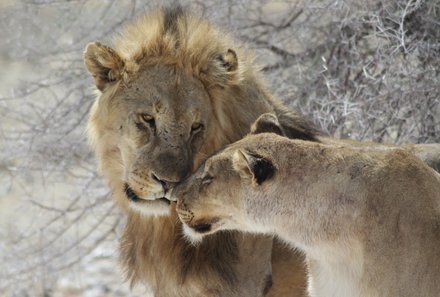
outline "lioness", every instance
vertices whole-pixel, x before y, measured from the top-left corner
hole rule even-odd
[[[305,253],[309,272],[309,296],[365,297],[439,297],[440,290],[440,175],[411,154],[400,149],[388,150],[316,143],[290,139],[271,133],[262,133],[244,138],[212,157],[187,181],[176,187],[173,195],[179,197],[177,210],[180,218],[185,224],[185,232],[191,238],[199,241],[202,236],[222,230],[238,230],[261,234],[275,234]],[[263,115],[255,124],[254,131],[263,131],[258,127],[271,127],[270,131],[282,134],[282,128],[278,125],[274,116]]]
[[[269,291],[269,296],[303,296],[306,281],[302,255],[292,251],[269,236],[253,236],[236,233],[218,233],[197,246],[190,245],[183,237],[174,207],[168,199],[172,188],[200,165],[208,156],[230,143],[239,140],[249,132],[251,124],[263,113],[276,112],[284,132],[291,138],[320,141],[336,141],[320,137],[313,125],[295,113],[286,109],[267,89],[254,62],[254,56],[251,52],[203,19],[176,7],[161,9],[148,13],[127,25],[111,47],[98,42],[89,43],[84,54],[85,66],[93,77],[98,93],[90,113],[88,128],[88,137],[97,157],[100,171],[110,185],[114,198],[127,215],[127,223],[121,243],[122,259],[131,283],[138,281],[148,284],[156,296],[241,296],[260,296]],[[416,146],[416,150],[423,153],[422,158],[431,160],[429,147]]]

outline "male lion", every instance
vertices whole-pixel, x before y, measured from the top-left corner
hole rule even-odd
[[[366,297],[439,297],[440,290],[440,175],[413,155],[401,149],[384,150],[376,148],[362,148],[286,139],[271,132],[249,136],[231,145],[219,154],[212,157],[187,181],[177,186],[173,192],[179,198],[177,211],[185,226],[185,233],[198,240],[201,236],[223,230],[238,230],[261,234],[275,234],[305,253],[309,274],[309,296]],[[274,117],[269,121],[265,117],[255,124],[278,126]]]
[[[114,48],[95,42],[88,45],[84,55],[86,67],[93,77],[100,93],[91,110],[88,128],[88,135],[97,157],[100,171],[109,183],[118,204],[127,213],[127,223],[121,244],[122,258],[131,281],[139,280],[149,285],[157,296],[260,296],[269,290],[271,296],[303,296],[306,280],[301,256],[275,241],[273,247],[271,237],[245,235],[237,233],[218,233],[197,246],[191,245],[183,238],[175,210],[168,199],[171,189],[196,168],[205,158],[226,145],[240,139],[249,132],[250,126],[262,113],[275,112],[287,137],[317,141],[316,130],[306,120],[287,109],[267,91],[253,62],[253,55],[202,19],[175,8],[155,11],[128,25],[115,43]],[[297,270],[289,269],[296,264]]]
[[[305,280],[302,258],[299,254],[289,252],[281,245],[274,248],[277,253],[271,266],[272,238],[265,236],[252,236],[235,233],[226,233],[215,235],[196,247],[189,243],[182,237],[181,224],[168,198],[171,189],[197,167],[206,157],[228,144],[240,139],[247,134],[253,121],[264,112],[276,112],[281,119],[286,132],[290,137],[315,140],[315,130],[307,121],[286,109],[266,91],[258,76],[251,53],[236,45],[223,33],[215,29],[207,22],[178,8],[160,10],[146,15],[127,27],[115,44],[114,49],[97,42],[88,45],[84,55],[86,67],[93,76],[100,93],[91,111],[88,128],[88,135],[97,156],[100,170],[109,183],[118,204],[126,213],[128,218],[121,245],[122,258],[132,282],[139,280],[149,285],[157,296],[263,296],[273,286],[271,293],[281,296],[303,296]],[[298,270],[287,275],[282,270],[286,263],[296,263]],[[297,279],[297,283],[283,287],[283,278]]]

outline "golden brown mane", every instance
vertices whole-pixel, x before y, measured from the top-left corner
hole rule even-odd
[[[126,62],[125,73],[135,72],[139,67],[161,64],[171,65],[192,75],[202,81],[207,91],[211,95],[212,103],[218,112],[218,120],[223,128],[228,143],[241,138],[248,131],[250,125],[256,118],[248,106],[263,105],[277,113],[281,124],[286,126],[286,134],[290,137],[316,140],[314,136],[319,132],[305,119],[276,102],[268,92],[259,77],[259,67],[255,65],[253,52],[241,46],[224,32],[217,29],[204,19],[188,13],[179,7],[162,9],[145,15],[127,26],[115,40],[115,50]]]
[[[212,27],[205,19],[189,14],[179,7],[160,10],[146,15],[127,26],[115,41],[115,50],[123,59],[144,65],[164,64],[168,65],[172,64],[191,73],[204,82],[207,86],[217,84],[222,81],[230,85],[238,85],[245,77],[254,72],[253,54],[241,48],[237,48],[227,34]],[[213,61],[219,65],[228,61],[221,61],[220,53],[225,53],[232,48],[237,52],[238,66],[225,80],[224,75]]]

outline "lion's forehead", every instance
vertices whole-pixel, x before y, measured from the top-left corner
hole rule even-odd
[[[177,72],[176,74],[163,66],[157,65],[157,67],[152,67],[141,70],[141,73],[137,75],[126,83],[121,85],[121,87],[116,94],[120,102],[126,106],[130,111],[137,112],[150,111],[170,117],[173,120],[185,119],[186,116],[192,118],[200,116],[200,113],[206,112],[210,107],[209,97],[200,81],[185,73]]]

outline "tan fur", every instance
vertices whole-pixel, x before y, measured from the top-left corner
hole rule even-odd
[[[185,233],[197,240],[221,230],[237,230],[260,234],[275,234],[305,253],[309,272],[308,289],[310,296],[367,297],[437,297],[440,291],[440,183],[440,175],[404,148],[384,149],[379,146],[354,146],[315,143],[288,139],[272,133],[263,133],[249,136],[231,145],[223,151],[212,157],[191,177],[175,189],[173,195],[179,197],[177,210],[182,221],[186,222]],[[260,129],[253,129],[258,132],[265,132]]]
[[[194,170],[210,155],[224,146],[245,136],[252,122],[264,112],[275,112],[279,118],[285,134],[293,138],[317,140],[316,131],[308,121],[286,108],[269,94],[261,81],[253,61],[253,54],[202,19],[188,14],[177,8],[154,11],[129,24],[115,40],[113,48],[98,42],[89,44],[84,54],[86,68],[92,75],[99,92],[91,111],[88,126],[88,137],[98,159],[99,170],[108,182],[119,206],[125,210],[128,218],[121,245],[122,257],[130,282],[140,281],[149,284],[157,296],[260,296],[267,285],[268,276],[273,270],[273,285],[270,296],[301,296],[305,271],[298,265],[298,271],[290,271],[290,277],[285,274],[286,263],[301,263],[301,255],[294,253],[275,240],[274,256],[271,264],[272,238],[262,236],[255,237],[236,233],[215,235],[195,248],[182,238],[180,223],[168,200],[170,189]],[[198,129],[196,141],[188,140],[193,134],[190,130],[199,123],[204,124]],[[298,278],[298,285],[291,285],[284,279]],[[155,119],[154,127],[148,121],[148,115]]]

